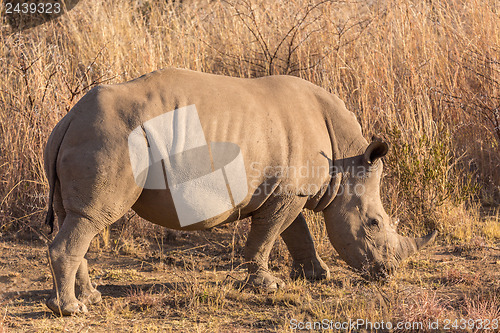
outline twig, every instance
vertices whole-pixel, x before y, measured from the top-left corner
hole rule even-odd
[[[26,223],[23,219],[45,211],[45,209],[41,209],[41,210],[36,211],[25,215],[21,217],[13,219],[7,222],[7,223],[20,222],[22,223],[34,232],[40,237],[38,238],[44,239],[46,243],[50,241],[49,237],[43,233],[44,232],[38,230],[33,227],[28,223]]]

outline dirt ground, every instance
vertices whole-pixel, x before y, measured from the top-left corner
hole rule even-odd
[[[400,270],[386,284],[367,282],[345,265],[332,249],[320,251],[332,271],[332,279],[320,282],[292,281],[288,278],[290,259],[282,242],[277,243],[273,252],[270,265],[274,273],[285,280],[287,288],[274,293],[266,293],[244,287],[245,270],[242,264],[243,245],[248,224],[241,223],[198,233],[172,232],[162,229],[149,229],[149,235],[158,230],[158,236],[147,238],[124,236],[125,224],[113,226],[109,236],[101,236],[92,243],[88,256],[91,277],[103,296],[102,303],[90,306],[87,314],[71,317],[59,318],[53,315],[44,304],[52,286],[51,276],[46,256],[46,245],[31,233],[0,238],[0,332],[32,332],[36,331],[101,332],[121,331],[132,332],[166,331],[201,332],[281,332],[292,331],[297,325],[327,319],[332,323],[327,328],[335,330],[334,323],[359,320],[385,321],[424,322],[423,328],[390,329],[382,327],[377,331],[464,331],[459,327],[450,327],[455,319],[489,320],[492,333],[494,319],[500,319],[500,250],[497,244],[469,244],[461,246],[449,246],[437,245],[422,252],[403,263]],[[374,327],[345,328],[340,331],[375,331]],[[429,323],[438,320],[438,330],[428,328]],[[476,324],[465,331],[479,331]],[[450,328],[443,327],[449,319]]]

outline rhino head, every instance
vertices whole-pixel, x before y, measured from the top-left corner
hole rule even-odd
[[[334,168],[340,179],[336,197],[324,211],[327,233],[332,244],[342,258],[352,267],[362,272],[365,277],[376,279],[384,278],[394,270],[400,262],[424,246],[432,242],[437,234],[435,231],[422,238],[403,237],[397,233],[390,218],[384,209],[380,197],[380,184],[383,166],[381,159],[388,151],[388,144],[375,137],[363,153],[334,162]]]

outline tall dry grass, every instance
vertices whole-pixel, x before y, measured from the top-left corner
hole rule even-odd
[[[461,225],[473,222],[480,205],[498,207],[500,179],[499,128],[500,84],[500,14],[495,0],[412,1],[408,0],[364,1],[271,0],[191,1],[183,2],[120,0],[105,1],[85,0],[61,18],[29,30],[14,33],[4,24],[0,38],[0,232],[16,231],[22,222],[34,225],[42,220],[48,189],[43,170],[42,153],[45,141],[56,122],[95,84],[121,82],[163,67],[177,67],[242,77],[253,77],[271,74],[286,74],[300,76],[340,96],[358,117],[366,136],[381,134],[392,144],[393,149],[386,161],[383,195],[389,211],[401,219],[402,231],[408,233],[436,227],[449,234]]]

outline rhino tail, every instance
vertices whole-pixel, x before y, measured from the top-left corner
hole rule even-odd
[[[49,185],[49,189],[48,208],[45,223],[50,226],[50,235],[54,230],[54,218],[55,220],[53,205],[54,193],[57,177],[57,173],[56,169],[57,159],[62,141],[69,127],[70,121],[69,113],[56,125],[48,139],[44,152],[44,162],[45,170]]]

